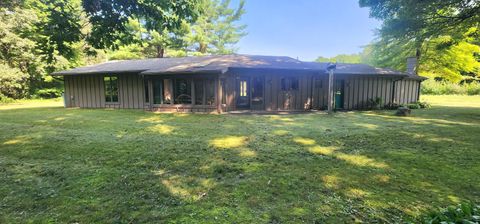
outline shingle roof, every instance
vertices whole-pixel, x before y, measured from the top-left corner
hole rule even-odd
[[[144,74],[180,73],[205,72],[225,72],[230,68],[247,68],[270,69],[314,70],[318,70],[323,69],[318,65],[310,64],[289,57],[279,56],[265,56],[232,54],[234,55],[224,55],[206,56],[192,57],[170,58],[158,58],[152,59],[130,60],[112,61],[95,65],[81,67],[69,70],[54,73],[54,75],[94,74],[100,73],[138,72]]]
[[[218,73],[223,73],[232,68],[271,69],[305,70],[310,71],[324,72],[328,63],[306,62],[283,56],[271,56],[249,55],[234,54],[230,55],[219,55],[192,57],[170,58],[162,58],[114,61],[57,72],[52,75],[100,74],[109,73],[127,73],[125,72],[139,73],[144,75],[174,73],[199,73],[203,72]],[[389,69],[377,68],[363,64],[350,64],[338,63],[335,72],[337,74],[365,75],[395,75],[406,76],[409,74]]]

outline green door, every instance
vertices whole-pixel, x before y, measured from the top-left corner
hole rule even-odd
[[[334,108],[337,109],[343,109],[344,101],[344,80],[337,80],[335,81],[334,90],[334,98],[335,96],[334,103]]]

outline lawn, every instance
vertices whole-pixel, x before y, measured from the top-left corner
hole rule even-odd
[[[427,110],[414,110],[412,117],[395,117],[391,111],[337,113],[333,116],[319,113],[288,115],[215,115],[193,114],[160,114],[134,110],[83,109],[63,109],[60,101],[22,102],[0,107],[0,223],[36,222],[85,223],[135,223],[156,222],[179,223],[250,223],[347,222],[362,221],[397,222],[415,219],[429,210],[467,200],[480,201],[480,96],[423,96],[434,106]]]

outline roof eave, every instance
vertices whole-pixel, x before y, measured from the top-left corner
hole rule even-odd
[[[73,72],[66,70],[68,71],[62,71],[51,73],[51,76],[63,76],[82,75],[93,75],[112,74],[123,74],[140,73],[146,70],[133,70],[115,71],[99,71],[81,72]]]

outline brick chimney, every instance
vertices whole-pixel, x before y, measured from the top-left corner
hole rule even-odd
[[[410,75],[417,75],[417,66],[418,66],[417,62],[417,58],[415,57],[408,57],[407,60],[407,73]]]

